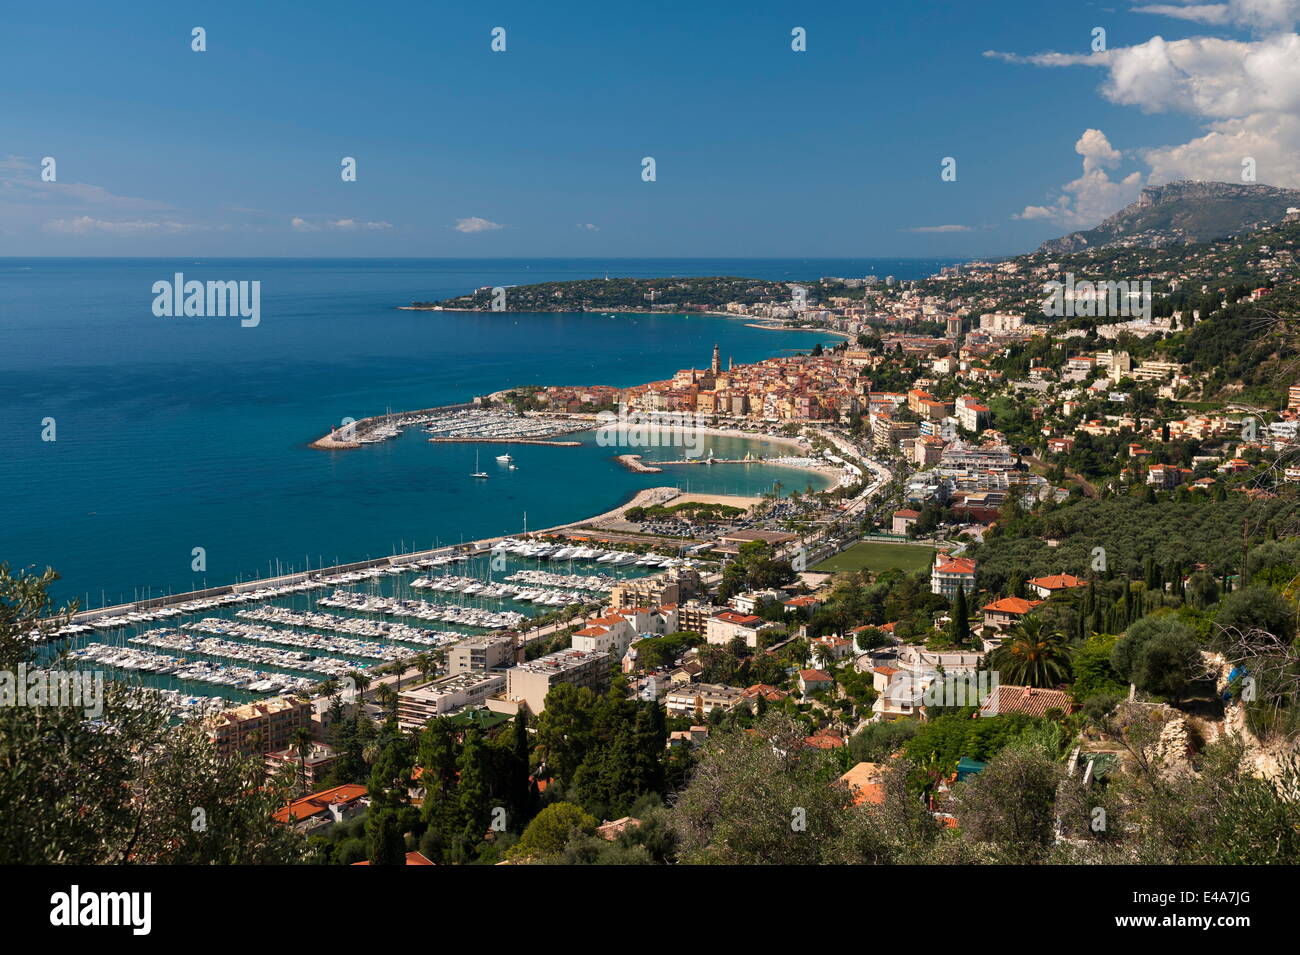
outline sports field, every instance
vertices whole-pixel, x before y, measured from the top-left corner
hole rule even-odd
[[[933,548],[925,545],[887,543],[876,541],[860,541],[846,550],[810,568],[814,572],[829,573],[855,571],[865,568],[874,571],[882,571],[897,567],[907,572],[912,572],[928,568],[932,560]]]

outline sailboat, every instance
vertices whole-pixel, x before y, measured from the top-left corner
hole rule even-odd
[[[470,476],[479,479],[486,479],[490,476],[480,469],[479,458],[479,453],[476,449],[476,457],[475,472]]]

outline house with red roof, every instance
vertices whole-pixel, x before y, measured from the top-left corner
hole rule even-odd
[[[997,631],[1002,631],[1015,626],[1044,601],[1038,600],[1030,600],[1014,597],[1006,597],[982,606],[984,626]]]
[[[274,813],[275,821],[291,825],[304,832],[350,818],[369,804],[366,786],[357,784],[346,784],[300,798]]]
[[[805,701],[817,692],[831,689],[834,685],[834,678],[824,670],[816,669],[803,669],[799,671],[798,683],[799,689]]]
[[[1032,578],[1027,581],[1028,585],[1041,597],[1046,599],[1057,593],[1067,591],[1071,589],[1088,586],[1088,581],[1069,574],[1062,573],[1039,578]]]
[[[974,591],[977,562],[973,559],[961,557],[951,557],[939,556],[932,569],[931,582],[931,592],[950,599],[954,599],[960,586],[968,595]]]

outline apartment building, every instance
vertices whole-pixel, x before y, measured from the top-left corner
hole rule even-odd
[[[465,707],[484,705],[488,699],[501,693],[507,686],[506,671],[469,670],[400,691],[398,695],[397,713],[399,726],[404,730],[421,729],[430,719],[451,714]]]
[[[508,666],[513,660],[515,649],[514,638],[508,635],[494,634],[485,634],[470,637],[452,646],[448,655],[449,674],[456,675],[473,672],[480,672],[499,667]]]
[[[524,706],[534,714],[540,714],[545,709],[545,699],[552,686],[567,683],[580,687],[588,687],[599,693],[607,689],[610,678],[610,654],[570,649],[556,652],[516,666],[507,670],[506,701]]]
[[[216,744],[219,755],[227,757],[240,753],[265,756],[271,753],[287,749],[294,745],[297,732],[302,729],[312,730],[313,707],[311,701],[289,697],[281,697],[247,704],[222,712],[208,720],[209,733]]]
[[[765,621],[760,617],[750,614],[744,614],[729,610],[725,610],[709,618],[704,632],[708,643],[718,645],[728,645],[733,639],[740,638],[749,648],[758,648],[760,635],[781,629],[778,624]]]
[[[952,600],[960,587],[968,595],[974,592],[977,562],[969,558],[949,558],[940,556],[932,568],[931,583],[931,592]]]
[[[744,691],[738,688],[724,685],[690,683],[669,691],[663,699],[669,716],[703,715],[707,716],[717,709],[727,712],[739,705],[743,698]]]

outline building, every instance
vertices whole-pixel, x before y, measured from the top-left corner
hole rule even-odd
[[[358,784],[346,784],[304,797],[275,812],[274,817],[280,823],[291,825],[302,831],[308,831],[351,818],[369,804],[366,787]]]
[[[956,401],[956,416],[961,427],[968,431],[978,434],[989,425],[991,418],[991,412],[989,407],[979,402],[974,397],[964,396]]]
[[[682,604],[664,606],[662,610],[675,612],[677,619],[677,629],[681,631],[695,633],[702,635],[706,633],[709,619],[726,608],[699,600],[690,600]]]
[[[267,772],[272,775],[285,771],[290,771],[295,779],[304,778],[307,785],[313,787],[319,784],[337,761],[338,757],[334,748],[325,743],[313,741],[306,748],[305,756],[300,754],[296,746],[267,754],[266,759]]]
[[[824,670],[816,669],[800,669],[797,684],[805,701],[815,693],[831,689],[834,685],[834,678]]]
[[[781,591],[773,589],[767,590],[751,591],[735,595],[728,601],[734,609],[743,614],[755,614],[764,604],[782,601],[786,595]]]
[[[487,670],[510,665],[513,660],[515,649],[514,637],[508,635],[492,634],[484,634],[467,638],[452,646],[449,652],[448,661],[449,672],[453,675],[457,675],[470,672],[483,672]]]
[[[264,756],[274,752],[288,749],[296,743],[295,737],[300,729],[312,730],[313,705],[310,701],[288,697],[280,697],[246,704],[218,714],[208,720],[208,728],[220,756],[227,757],[240,753]]]
[[[892,519],[891,532],[897,535],[905,535],[920,517],[920,512],[913,509],[902,509],[894,512]]]
[[[1077,708],[1069,694],[1063,691],[1012,685],[999,685],[991,691],[981,706],[980,716],[989,716],[1015,713],[1044,718],[1049,710],[1058,710],[1067,716]]]
[[[510,703],[526,706],[532,714],[539,714],[545,709],[545,699],[552,686],[564,683],[590,688],[599,694],[607,688],[610,678],[610,654],[569,649],[559,651],[513,667],[506,671],[507,677],[505,700]]]
[[[621,613],[585,621],[582,628],[574,633],[571,640],[572,649],[581,651],[606,653],[620,659],[624,656],[637,634],[633,624]]]
[[[948,558],[940,555],[932,569],[931,582],[931,592],[953,600],[960,586],[968,595],[974,591],[977,561],[969,558]]]
[[[860,762],[839,777],[839,782],[847,786],[855,805],[861,805],[865,803],[882,804],[886,798],[883,785],[883,769],[879,764],[870,762]]]
[[[1013,627],[1026,617],[1033,609],[1041,604],[1042,600],[1030,600],[1014,597],[1008,597],[987,604],[982,609],[985,627],[1000,631]]]
[[[502,692],[507,686],[507,670],[468,671],[404,689],[398,693],[397,713],[399,726],[404,730],[421,729],[430,719],[455,713],[465,707],[484,705],[488,699]]]
[[[664,704],[669,716],[708,715],[715,709],[721,709],[724,713],[733,709],[743,700],[743,691],[738,688],[719,684],[691,683],[682,685],[670,690],[664,698]]]
[[[1028,579],[1027,583],[1041,598],[1046,599],[1057,593],[1067,591],[1071,589],[1088,586],[1088,581],[1065,573],[1039,578]]]
[[[758,648],[759,644],[760,634],[780,629],[779,625],[765,621],[760,617],[750,614],[743,614],[733,611],[725,610],[708,619],[705,634],[708,643],[725,646],[738,637],[750,648]]]
[[[610,608],[615,611],[632,608],[645,607],[653,609],[666,605],[674,605],[693,597],[699,593],[700,581],[699,574],[693,570],[681,568],[647,577],[625,581],[613,587],[610,594]]]

